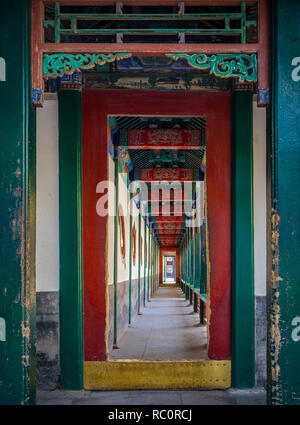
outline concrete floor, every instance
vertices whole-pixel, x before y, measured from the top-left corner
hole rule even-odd
[[[199,326],[199,317],[185,299],[180,288],[160,288],[149,305],[144,311],[142,316],[138,316],[132,326],[120,341],[120,350],[114,350],[112,358],[117,359],[136,359],[159,360],[198,359],[205,358],[206,330],[205,326]],[[248,390],[148,390],[114,391],[64,391],[58,390],[37,392],[37,405],[101,405],[105,406],[118,405],[163,405],[167,406],[178,405],[186,406],[193,405],[266,405],[266,394],[264,389],[259,388]]]
[[[62,391],[58,390],[52,391],[39,391],[37,394],[37,404],[40,405],[127,405],[220,405],[266,405],[266,392],[262,389],[240,390],[230,389],[228,390],[213,390],[209,391],[205,390],[197,391],[186,390],[144,391],[146,390],[122,391]]]
[[[199,313],[194,313],[193,308],[185,298],[179,287],[160,287],[144,310],[142,315],[137,316],[131,327],[127,330],[118,343],[119,349],[113,349],[110,355],[109,359],[164,360],[195,360],[206,359],[206,350],[207,338],[206,325],[199,325]]]

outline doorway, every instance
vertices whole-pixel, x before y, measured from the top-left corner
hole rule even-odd
[[[83,201],[83,274],[84,296],[84,352],[85,388],[103,388],[104,383],[95,378],[97,371],[121,366],[108,360],[108,326],[109,314],[107,276],[106,265],[109,247],[107,243],[108,218],[97,216],[95,206],[98,200],[96,189],[99,182],[109,179],[108,157],[111,147],[107,141],[109,137],[108,120],[110,116],[126,115],[131,116],[204,116],[207,124],[206,140],[207,158],[206,168],[209,234],[209,251],[211,268],[208,264],[208,290],[207,294],[208,330],[210,336],[207,349],[207,362],[200,359],[188,367],[197,367],[201,361],[203,368],[214,366],[222,369],[221,375],[226,368],[226,386],[230,375],[231,339],[230,323],[231,293],[231,113],[231,98],[229,93],[173,93],[133,91],[127,90],[122,91],[85,89],[83,93],[83,139],[82,143]],[[156,369],[164,366],[156,362],[153,366]],[[171,384],[174,388],[181,383]],[[146,253],[139,252],[141,257]],[[176,363],[175,367],[182,367]],[[130,370],[129,364],[126,370]]]
[[[176,282],[176,261],[175,256],[164,255],[163,270],[163,283],[168,284],[175,284]]]

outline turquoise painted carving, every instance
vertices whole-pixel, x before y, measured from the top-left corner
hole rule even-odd
[[[240,82],[248,81],[249,82],[257,82],[257,59],[256,54],[249,55],[240,53],[241,54],[216,54],[208,57],[206,54],[193,54],[191,55],[178,53],[180,54],[167,54],[165,55],[174,59],[174,60],[183,59],[187,60],[189,64],[196,69],[201,70],[209,70],[210,74],[214,74],[216,76],[224,78],[238,78]]]
[[[58,53],[56,54],[45,54],[43,61],[43,74],[45,78],[53,78],[60,77],[65,74],[71,74],[76,71],[93,68],[96,64],[101,65],[118,60],[131,57],[131,53],[120,53],[98,54],[72,54]]]

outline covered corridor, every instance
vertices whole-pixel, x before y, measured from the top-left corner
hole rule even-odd
[[[2,188],[0,231],[1,248],[0,317],[0,404],[35,404],[36,389],[70,391],[219,389],[267,387],[268,404],[299,404],[300,295],[298,257],[300,244],[299,191],[293,189],[299,187],[299,97],[300,65],[298,37],[300,2],[277,0],[190,0],[182,3],[175,0],[122,0],[12,0],[1,5],[3,20],[0,30],[0,87],[2,107],[0,122]]]
[[[192,305],[186,299],[180,287],[159,287],[148,305],[144,310],[142,315],[138,315],[130,328],[128,328],[118,343],[119,349],[112,350],[110,358],[116,359],[163,360],[198,360],[206,358],[206,325],[200,325],[199,317],[199,313],[195,312]]]

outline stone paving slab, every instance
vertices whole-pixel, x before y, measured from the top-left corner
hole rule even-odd
[[[132,405],[231,405],[266,405],[266,393],[264,389],[259,388],[248,390],[237,390],[233,389],[225,390],[159,390],[155,391],[151,390],[113,391],[64,391],[60,390],[48,391],[38,391],[37,396],[37,404],[40,405]]]

